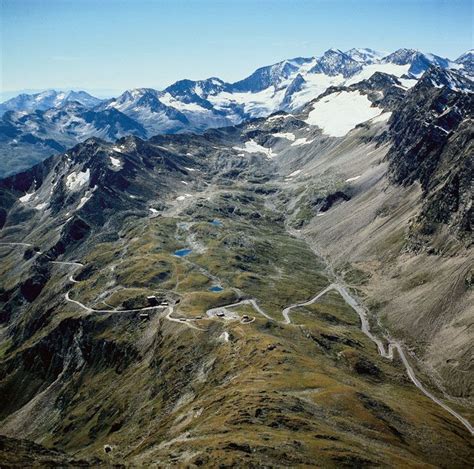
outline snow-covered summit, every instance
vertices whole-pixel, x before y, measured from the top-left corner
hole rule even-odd
[[[297,57],[261,67],[245,78],[231,84],[215,77],[198,80],[180,80],[162,90],[147,88],[131,89],[112,99],[100,100],[83,91],[62,92],[50,90],[30,95],[22,94],[0,105],[1,120],[0,124],[0,150],[5,154],[35,152],[48,156],[54,150],[80,142],[90,136],[111,139],[130,134],[145,138],[158,134],[185,132],[203,132],[208,129],[238,124],[251,118],[264,117],[279,111],[297,112],[332,87],[349,87],[374,78],[374,90],[379,81],[387,82],[394,77],[400,90],[414,87],[425,72],[433,67],[458,73],[452,76],[448,74],[437,77],[432,73],[433,82],[441,86],[451,86],[459,90],[471,89],[466,81],[474,76],[473,51],[468,51],[455,61],[413,49],[400,49],[388,55],[369,48],[353,48],[345,51],[333,47],[317,57]],[[341,97],[331,103],[339,107]]]
[[[0,116],[8,111],[31,112],[38,110],[45,110],[63,105],[68,102],[74,101],[88,107],[92,107],[99,104],[101,100],[84,91],[65,91],[47,90],[42,92],[33,94],[21,94],[0,104]]]
[[[378,62],[386,55],[386,53],[378,51],[368,48],[353,48],[345,52],[351,59],[362,64],[366,65]]]
[[[316,64],[309,71],[309,73],[321,73],[330,76],[342,75],[345,78],[353,76],[362,69],[361,63],[353,59],[347,54],[338,49],[328,49],[321,57],[317,59]]]
[[[456,71],[442,69],[438,67],[432,67],[424,73],[416,86],[420,87],[424,86],[440,88],[449,88],[450,90],[468,93],[474,93],[474,82]]]
[[[457,58],[455,62],[460,65],[465,73],[472,77],[474,76],[474,49],[470,49],[472,50],[467,51]]]
[[[446,69],[451,68],[456,68],[455,63],[446,58],[443,58],[434,54],[420,52],[419,50],[402,48],[388,55],[382,59],[382,63],[390,63],[400,65],[409,65],[408,73],[415,77],[419,77],[429,68],[433,65]]]

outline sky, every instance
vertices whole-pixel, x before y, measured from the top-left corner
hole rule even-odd
[[[116,94],[126,89],[140,87],[162,88],[180,79],[200,79],[215,76],[231,82],[244,78],[259,67],[297,56],[316,56],[333,47],[345,50],[354,47],[367,47],[390,52],[404,46],[453,58],[473,47],[473,0],[168,0],[0,0],[1,15],[0,58],[0,92],[3,96],[24,90],[61,89],[85,89],[103,96]]]

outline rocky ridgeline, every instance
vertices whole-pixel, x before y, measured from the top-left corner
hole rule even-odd
[[[469,245],[472,241],[472,158],[473,146],[472,141],[473,131],[472,124],[474,104],[474,83],[456,74],[434,68],[425,73],[417,85],[407,92],[402,102],[396,107],[390,120],[390,138],[393,143],[388,155],[390,176],[393,182],[405,185],[420,182],[423,193],[423,203],[421,212],[412,226],[412,238],[416,246],[420,242],[428,244],[442,226],[448,226],[452,233]]]

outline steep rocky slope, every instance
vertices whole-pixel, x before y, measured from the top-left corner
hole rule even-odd
[[[473,169],[472,164],[473,145],[472,138],[474,112],[473,83],[458,76],[434,68],[427,72],[392,117],[390,123],[391,136],[394,143],[388,155],[390,176],[392,180],[399,184],[408,185],[418,181],[423,191],[423,207],[411,230],[411,235],[418,238],[423,235],[427,235],[427,241],[433,244],[434,236],[442,227],[449,227],[450,232],[465,240],[468,245],[472,242],[472,221],[473,215],[471,186]],[[431,247],[438,250],[449,248],[442,236],[438,245]],[[460,88],[465,92],[458,92]]]
[[[409,378],[399,353],[381,355],[371,337],[362,331],[364,315],[355,309],[352,298],[367,306],[371,330],[386,343],[397,339],[422,385],[470,421],[471,385],[467,372],[473,295],[467,267],[472,264],[468,225],[457,222],[466,216],[471,187],[458,183],[458,205],[448,204],[450,216],[428,219],[434,228],[419,244],[417,226],[424,222],[444,171],[468,165],[469,152],[459,152],[460,140],[467,143],[471,94],[434,82],[432,70],[409,92],[400,87],[398,80],[382,73],[358,84],[330,89],[296,115],[280,113],[233,127],[192,134],[157,136],[147,141],[129,136],[111,144],[94,138],[0,183],[1,263],[0,396],[2,400],[0,434],[30,440],[89,461],[97,456],[107,464],[140,465],[241,465],[349,467],[360,466],[472,466],[471,436],[464,424],[419,390]],[[449,133],[439,154],[426,146],[430,129],[441,124]],[[401,155],[402,148],[428,148],[417,171],[408,170],[411,153]],[[327,114],[359,106],[343,123]],[[449,108],[455,109],[445,124],[443,118]],[[416,120],[409,116],[417,105]]]

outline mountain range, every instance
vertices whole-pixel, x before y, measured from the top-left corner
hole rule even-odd
[[[234,125],[252,118],[263,117],[280,110],[291,112],[297,111],[330,87],[354,84],[369,77],[378,71],[396,76],[404,89],[409,89],[429,67],[434,66],[453,71],[472,78],[472,50],[454,61],[412,49],[400,49],[388,55],[369,49],[354,48],[345,52],[332,48],[319,57],[291,59],[260,68],[246,78],[234,83],[227,83],[217,78],[196,81],[181,80],[160,91],[148,88],[129,89],[116,98],[100,100],[83,91],[58,92],[51,90],[31,95],[22,94],[5,102],[0,105],[0,176],[6,176],[27,168],[48,156],[94,136],[112,141],[127,134],[145,138],[162,133],[203,132],[207,129]]]
[[[388,55],[360,49],[343,52],[332,49],[318,59],[296,59],[260,69],[245,80],[229,85],[217,79],[178,82],[165,90],[136,89],[89,107],[74,101],[24,114],[10,110],[2,117],[11,127],[69,129],[71,141],[77,126],[85,140],[0,181],[0,322],[0,457],[11,465],[163,467],[472,467],[473,401],[472,356],[474,297],[472,176],[474,88],[464,57],[458,63],[405,49]],[[211,115],[219,128],[205,128]],[[161,126],[169,132],[148,137]],[[92,126],[101,136],[87,136]]]

